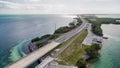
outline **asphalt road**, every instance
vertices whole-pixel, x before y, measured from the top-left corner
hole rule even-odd
[[[50,62],[52,61],[62,52],[76,39],[82,32],[86,27],[88,24],[89,23],[85,23],[87,22],[83,20],[83,24],[78,28],[74,30],[72,30],[72,31],[65,34],[56,40],[56,42],[62,43],[67,40],[71,38],[70,37],[74,36],[74,35],[78,34],[78,35],[71,39],[69,43],[68,43],[57,51],[53,56],[49,56],[43,60],[40,64],[35,67],[38,68],[44,68],[45,66],[46,65]]]
[[[67,40],[71,37],[75,35],[80,32],[85,28],[86,24],[84,21],[81,26],[71,31],[66,33],[62,36],[55,40],[56,42],[61,43]]]
[[[33,52],[19,60],[12,64],[6,67],[9,68],[24,68],[28,66],[32,63],[39,59],[40,58],[53,49],[63,42],[67,40],[71,37],[83,30],[86,26],[86,24],[82,18],[83,22],[82,25],[79,27],[71,31],[66,33],[66,34],[63,35],[59,38],[54,41],[53,41],[50,43],[41,48],[40,48],[37,50]]]
[[[69,42],[64,46],[57,51],[56,52],[52,57],[55,58],[68,47],[74,40],[78,38],[78,37],[82,32],[84,29],[78,33],[77,36],[76,36],[69,41],[71,42]]]

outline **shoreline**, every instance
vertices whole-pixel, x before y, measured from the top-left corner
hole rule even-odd
[[[71,31],[77,28],[77,27],[81,26],[82,21],[81,21],[80,17],[78,17],[77,16],[73,18],[72,22],[69,23],[67,26],[62,26],[55,30],[54,33],[50,34],[52,37],[46,41],[45,42],[48,42],[43,45],[44,46],[45,44],[47,44],[52,41],[51,41],[56,39],[57,40],[57,38],[59,38],[63,34],[67,33],[66,33]],[[35,38],[34,38],[31,40],[30,44],[28,45],[28,48],[30,53],[38,49],[38,48],[40,48],[40,47],[36,46],[39,43],[39,41],[41,41],[40,39],[39,41],[34,41]],[[58,36],[57,35],[55,35],[55,33],[57,34],[57,31],[62,29],[64,32],[60,34],[60,35],[58,34]],[[39,39],[46,35],[42,35],[41,37],[36,37],[36,38],[39,38]],[[44,39],[42,39],[44,44]],[[32,42],[33,40],[34,42]],[[63,28],[63,29],[62,28]],[[59,32],[58,32],[59,33]],[[47,35],[47,34],[46,34]],[[37,42],[37,43],[36,42]],[[42,47],[42,46],[41,47]],[[34,48],[33,48],[34,47]]]

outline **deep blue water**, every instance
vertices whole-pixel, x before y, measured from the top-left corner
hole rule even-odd
[[[57,27],[57,28],[61,26],[66,25],[73,20],[72,16],[66,15],[0,15],[0,68],[2,68],[10,63],[11,63],[17,60],[26,55],[24,52],[22,47],[27,45],[30,41],[32,38],[43,35],[49,33],[53,33],[55,29],[55,23]]]

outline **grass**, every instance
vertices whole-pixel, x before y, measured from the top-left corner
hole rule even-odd
[[[79,59],[83,57],[84,54],[86,54],[85,49],[89,46],[82,46],[82,41],[84,40],[88,33],[87,30],[84,30],[79,36],[76,40],[74,40],[72,44],[63,51],[57,58],[57,62],[62,65],[76,65],[76,63]]]
[[[75,35],[71,37],[71,38],[59,45],[50,52],[52,54],[54,54],[56,49],[58,49],[64,46],[69,42],[73,39],[72,38],[76,37],[78,34]]]
[[[72,38],[73,38],[79,34],[77,34],[73,36],[69,39],[56,47],[46,54],[47,55],[51,55],[55,53],[56,51],[55,50],[60,48],[66,45],[66,44],[72,40]],[[61,34],[57,37],[53,40],[55,40],[60,37],[64,35],[65,34],[67,33],[62,33],[64,34]],[[78,28],[74,28],[73,30],[77,29]],[[72,31],[72,30],[71,29],[71,31]]]

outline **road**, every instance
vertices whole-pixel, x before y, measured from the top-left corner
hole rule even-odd
[[[57,51],[54,55],[46,57],[40,64],[35,67],[36,68],[43,68],[49,63],[54,60],[57,56],[67,48],[77,37],[78,39],[78,37],[82,32],[83,31],[79,32],[79,34],[70,40],[71,41],[66,44],[66,45],[59,49],[59,51]]]
[[[76,36],[73,38],[64,46],[57,51],[56,52],[52,57],[55,58],[68,47],[75,39],[77,39],[84,29],[78,33],[77,36]]]
[[[95,41],[92,40],[95,39],[98,41],[103,42],[103,38],[101,36],[95,35],[92,31],[92,24],[91,23],[87,23],[87,26],[88,34],[84,41],[83,40],[82,44],[89,45],[89,46],[93,44],[94,43],[99,43]]]
[[[86,24],[82,18],[83,22],[82,25],[79,27],[75,29],[70,31],[71,32],[68,32],[60,37],[54,41],[53,41],[50,43],[44,46],[33,52],[19,60],[12,64],[7,66],[7,68],[24,68],[28,66],[40,58],[53,49],[63,42],[67,40],[76,34],[83,30],[86,26]]]
[[[43,68],[49,63],[52,61],[62,52],[76,39],[82,32],[86,27],[88,23],[85,23],[87,22],[83,20],[83,25],[80,26],[82,27],[80,27],[74,31],[73,29],[73,31],[68,33],[63,36],[62,37],[64,38],[59,37],[61,38],[56,40],[56,41],[61,43],[65,41],[62,40],[66,40],[71,38],[66,38],[71,36],[67,35],[70,33],[71,34],[72,32],[73,35],[79,34],[73,38],[72,39],[73,40],[69,40],[71,41],[57,51],[53,56],[49,56],[43,60],[40,64],[35,67],[36,68]],[[74,33],[75,33],[76,34],[74,34]]]
[[[88,23],[87,25],[88,35],[87,36],[82,43],[82,44],[89,45],[89,46],[93,44],[92,43],[93,33],[91,32],[92,26],[91,28],[91,23]]]

